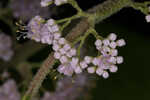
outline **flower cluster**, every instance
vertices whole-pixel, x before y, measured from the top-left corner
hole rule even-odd
[[[101,76],[101,74],[104,78],[108,78],[109,75],[107,71],[108,70],[111,72],[116,72],[118,68],[117,68],[116,64],[121,64],[123,61],[123,57],[121,56],[117,56],[118,54],[118,50],[115,48],[118,46],[120,47],[125,45],[125,41],[123,39],[117,40],[116,41],[117,37],[116,34],[113,33],[108,36],[109,37],[101,41],[100,39],[96,40],[95,44],[97,49],[100,53],[102,55],[95,57],[85,56],[83,60],[81,62],[77,56],[77,53],[76,48],[72,47],[72,46],[66,39],[61,36],[61,31],[60,33],[59,27],[53,19],[50,19],[46,21],[39,16],[37,16],[33,18],[28,25],[30,31],[27,37],[36,41],[49,44],[52,44],[52,48],[54,51],[54,58],[60,61],[61,64],[59,65],[57,70],[61,73],[68,76],[72,76],[74,73],[78,74],[83,72],[83,70],[87,69],[88,73],[96,73]]]
[[[49,19],[45,24],[45,20],[39,16],[34,16],[36,17],[32,18],[33,19],[29,22],[28,27],[29,33],[28,31],[27,37],[34,40],[38,42],[40,42],[48,44],[52,44],[53,40],[54,34],[58,32],[59,30],[58,26],[53,19]]]
[[[145,17],[145,18],[147,22],[150,22],[150,14]],[[149,8],[149,13],[150,11],[150,6]]]
[[[41,100],[79,100],[77,99],[81,100],[79,99],[85,100],[87,96],[88,95],[88,97],[91,97],[88,94],[90,92],[90,89],[94,87],[94,83],[90,80],[87,74],[81,74],[74,77],[74,82],[72,82],[72,78],[70,77],[64,77],[64,78],[59,80],[56,85],[56,91],[54,92],[45,92],[43,98],[42,96]],[[85,94],[86,94],[87,94],[86,96]]]
[[[75,72],[77,73],[81,73],[82,72],[81,68],[78,63],[79,61],[79,60],[76,56],[76,49],[71,47],[71,46],[65,38],[61,37],[61,33],[59,32],[59,28],[58,26],[53,19],[50,19],[45,22],[46,21],[39,16],[35,16],[29,23],[28,25],[29,31],[27,35],[28,38],[35,40],[35,41],[53,45],[53,50],[55,51],[54,55],[55,59],[58,59],[61,63],[61,64],[58,69],[59,72],[64,74],[70,76]]]
[[[68,0],[41,0],[41,5],[42,7],[46,7],[47,6],[53,2],[54,2],[54,4],[58,6],[62,4],[67,3]]]
[[[88,70],[89,73],[95,73],[96,71],[96,75],[97,73],[100,77],[101,75],[105,78],[108,78],[109,76],[108,72],[106,71],[109,70],[111,72],[116,72],[118,69],[116,65],[116,64],[120,64],[123,63],[123,57],[121,56],[117,56],[118,54],[118,50],[116,49],[117,45],[119,47],[121,47],[125,45],[125,43],[124,39],[122,39],[115,41],[117,37],[116,34],[113,33],[109,35],[108,38],[107,38],[103,40],[99,40],[101,39],[96,40],[95,44],[97,49],[100,53],[101,55],[97,57],[93,58],[92,63],[95,66],[93,67],[89,67]]]
[[[0,100],[21,100],[20,95],[20,93],[18,92],[16,84],[14,80],[10,79],[8,80],[1,86],[0,87]]]
[[[72,47],[71,46],[67,41],[68,40],[64,40],[66,39],[60,36],[62,35],[59,33],[55,33],[54,35],[53,46],[54,47],[52,47],[55,52],[54,55],[55,59],[58,59],[61,63],[61,64],[58,68],[58,70],[59,72],[64,74],[70,76],[72,75],[74,71],[78,73],[80,72],[76,70],[81,68],[80,67],[76,67],[78,63],[79,60],[78,59],[76,56],[76,49]]]
[[[107,39],[101,40],[100,39],[96,40],[95,44],[98,51],[100,52],[101,56],[95,57],[85,56],[83,60],[81,62],[76,56],[76,50],[70,46],[64,38],[61,38],[57,39],[53,45],[53,48],[55,52],[54,55],[55,58],[60,60],[61,64],[58,68],[58,71],[63,74],[71,77],[74,72],[77,74],[81,73],[84,69],[87,69],[88,73],[95,73],[99,75],[100,77],[101,75],[105,78],[108,78],[109,76],[108,72],[106,71],[108,70],[111,72],[116,72],[118,69],[116,65],[117,64],[121,64],[123,61],[123,57],[121,56],[117,56],[118,54],[118,50],[116,49],[117,45],[119,47],[121,47],[125,45],[125,43],[124,39],[116,40],[117,38],[116,34],[113,33],[109,35]]]
[[[12,10],[12,13],[15,18],[20,18],[24,21],[29,21],[32,17],[38,15],[39,13],[42,17],[46,18],[45,17],[47,18],[51,16],[50,15],[54,12],[51,12],[53,11],[49,12],[49,7],[44,7],[46,8],[41,7],[40,3],[38,3],[42,0],[32,0],[32,3],[31,0],[11,0],[9,6]]]
[[[13,55],[12,44],[11,38],[7,35],[6,35],[3,33],[1,33],[0,36],[0,41],[1,39],[0,44],[0,58],[4,60],[5,61],[9,61]]]

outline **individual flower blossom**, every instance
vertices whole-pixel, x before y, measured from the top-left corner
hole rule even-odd
[[[12,49],[12,42],[11,38],[7,35],[3,34],[5,33],[0,33],[0,41],[1,39],[0,44],[0,59],[4,60],[5,61],[9,61],[12,57],[14,53]]]
[[[145,18],[148,23],[150,22],[150,15],[147,15]]]
[[[150,14],[147,15],[146,14],[145,18],[148,23],[150,22]],[[150,6],[149,8],[149,13],[150,13]]]
[[[0,100],[20,100],[21,98],[20,97],[20,93],[18,92],[16,84],[14,80],[10,79],[8,80],[1,86],[0,87]]]
[[[89,72],[87,73],[95,73],[96,68],[94,67],[88,67],[87,71]]]
[[[12,10],[12,12],[15,18],[21,18],[21,20],[26,21],[28,21],[33,17],[37,15],[41,15],[42,17],[47,18],[51,16],[52,12],[52,10],[50,13],[49,9],[51,8],[48,7],[42,8],[39,2],[42,0],[32,0],[32,3],[31,0],[11,0],[10,3],[10,7]]]

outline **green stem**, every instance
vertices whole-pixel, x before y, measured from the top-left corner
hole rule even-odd
[[[63,23],[67,21],[72,20],[77,18],[81,18],[80,17],[78,14],[71,17],[62,19],[56,21],[57,24]]]
[[[132,2],[130,6],[135,9],[138,10],[140,10],[142,13],[147,14],[150,12],[149,9],[148,5],[150,5],[150,1],[147,1],[143,3]]]
[[[69,20],[63,24],[60,28],[61,33],[71,22],[71,20]]]
[[[80,45],[79,46],[77,50],[77,54],[79,59],[80,57],[80,51],[87,37],[91,34],[91,30],[90,29],[88,30],[87,31],[84,35],[85,36],[82,36]]]
[[[123,8],[125,7],[129,7],[131,4],[132,3],[131,0],[108,0],[102,4],[99,5],[94,7],[88,11],[89,13],[93,14],[93,18],[96,24],[97,23],[98,23],[103,20],[109,17],[115,13],[119,11]]]
[[[91,34],[97,39],[103,40],[103,37],[100,36],[97,31],[93,28],[91,28]]]
[[[73,46],[79,42],[81,41],[82,37],[81,35],[80,37],[75,39],[75,40],[71,45]]]
[[[79,7],[77,2],[74,0],[68,0],[68,3],[74,7],[78,12],[78,13],[82,13],[83,12],[81,8]]]

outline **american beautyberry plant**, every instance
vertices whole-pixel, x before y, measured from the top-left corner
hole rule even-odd
[[[142,3],[136,2],[132,0],[107,0],[103,3],[95,6],[87,11],[83,11],[75,0],[41,0],[40,5],[41,3],[41,7],[46,7],[54,3],[57,7],[58,6],[65,4],[69,4],[78,11],[77,12],[76,14],[70,17],[62,19],[56,20],[52,18],[46,20],[39,15],[36,16],[31,19],[25,29],[29,31],[26,33],[26,37],[37,42],[40,42],[44,44],[52,45],[53,52],[48,56],[33,79],[26,93],[23,98],[23,100],[26,100],[34,96],[38,90],[41,85],[47,74],[54,70],[58,73],[57,74],[54,78],[59,78],[56,76],[59,76],[64,77],[61,75],[68,76],[72,76],[85,72],[92,74],[98,74],[96,75],[101,76],[106,79],[110,76],[109,72],[113,72],[111,73],[117,72],[118,68],[117,65],[123,63],[123,57],[118,55],[118,47],[121,47],[126,45],[126,43],[124,39],[117,39],[117,34],[116,36],[115,32],[111,33],[106,37],[101,36],[96,30],[95,28],[95,24],[100,22],[123,8],[129,7],[133,7],[135,9],[139,10],[146,15],[146,21],[150,23],[150,14],[149,16],[150,10],[149,6],[150,2],[149,1]],[[86,39],[89,35],[93,35],[94,36],[96,40],[94,45],[95,45],[96,50],[98,51],[97,56],[88,56],[88,54],[85,54],[84,57],[81,57],[83,44],[84,44]],[[64,32],[65,28],[69,27],[73,20],[75,20],[76,19],[80,19],[80,21],[68,34],[64,36],[62,33]],[[55,68],[52,66],[56,64],[54,63],[59,63],[59,65]]]
[[[150,13],[149,1],[143,3],[139,3],[132,0],[107,0],[101,4],[95,6],[87,11],[83,11],[79,6],[76,0],[41,0],[40,5],[41,3],[41,7],[46,7],[54,3],[57,7],[58,6],[65,4],[69,4],[78,11],[77,12],[76,14],[70,17],[62,19],[56,20],[52,18],[46,19],[42,18],[39,14],[31,19],[25,29],[29,32],[25,33],[25,37],[35,41],[43,43],[43,44],[52,45],[53,52],[48,56],[33,79],[26,93],[23,97],[23,100],[27,100],[35,95],[40,87],[47,74],[53,72],[51,71],[55,70],[57,74],[56,73],[55,79],[59,77],[67,76],[71,76],[72,77],[75,75],[85,72],[92,74],[96,74],[104,78],[108,78],[110,74],[108,73],[110,72],[112,73],[117,72],[118,68],[118,64],[120,64],[124,61],[122,56],[119,56],[118,51],[119,47],[125,46],[126,44],[125,40],[123,39],[117,39],[118,36],[114,33],[116,32],[111,33],[106,37],[101,36],[96,30],[95,28],[95,24],[100,22],[117,12],[123,8],[129,7],[133,7],[135,9],[139,10],[147,16],[145,18],[147,22],[150,22],[150,17],[149,13]],[[84,44],[86,39],[89,35],[93,35],[94,36],[96,40],[94,44],[96,49],[98,52],[96,56],[88,56],[88,54],[85,54],[84,57],[81,57],[83,44]],[[67,35],[63,35],[64,30],[71,24],[73,20],[77,19],[81,20],[77,24]],[[58,63],[58,67],[52,67],[56,64],[54,63]]]
[[[92,7],[85,11],[79,6],[76,0],[36,0],[30,1],[26,0],[25,6],[19,8],[15,5],[19,5],[25,0],[17,1],[17,2],[12,0],[11,2],[10,8],[14,11],[13,16],[16,18],[21,18],[22,20],[27,22],[25,26],[22,22],[16,24],[20,29],[21,37],[29,39],[28,41],[21,46],[16,42],[12,44],[12,40],[17,37],[14,33],[12,38],[0,31],[0,59],[7,63],[6,65],[11,66],[17,66],[17,70],[20,71],[18,66],[22,66],[26,68],[33,65],[41,65],[38,71],[31,82],[26,92],[21,96],[18,91],[14,80],[9,78],[9,80],[5,82],[0,87],[0,94],[6,94],[2,98],[9,100],[39,100],[36,95],[44,80],[48,75],[55,80],[59,79],[59,80],[56,86],[56,91],[52,93],[50,92],[45,92],[43,96],[40,100],[75,100],[83,94],[87,92],[92,83],[89,79],[93,75],[106,79],[113,73],[117,72],[120,64],[122,64],[124,61],[123,57],[119,55],[119,48],[124,46],[129,43],[125,43],[124,37],[120,37],[117,32],[110,32],[109,36],[104,36],[105,33],[100,33],[95,29],[96,24],[101,22],[119,11],[124,8],[128,8],[129,7],[142,12],[145,16],[145,21],[150,23],[150,1],[141,2],[137,2],[134,0],[106,0],[103,2]],[[64,5],[67,4],[71,6],[78,12],[72,16],[59,19],[51,17],[49,13],[50,12],[48,7],[52,6],[58,8],[56,7]],[[49,46],[52,51],[44,61],[44,62],[35,63],[31,63],[27,61],[30,56],[40,49],[45,47],[45,45]],[[83,46],[88,45],[87,40],[89,36],[93,36],[95,40],[92,45],[95,49],[92,53],[93,55],[88,54],[88,50]],[[0,13],[1,19],[7,19],[3,16],[6,16],[6,12],[3,12],[3,8],[0,8]],[[24,70],[20,73],[25,75],[31,77],[33,76]],[[11,28],[13,24],[9,20],[5,21]],[[2,77],[6,77],[10,76],[5,73]],[[11,95],[9,95],[12,90],[8,88],[12,88],[14,91]],[[18,45],[12,49],[13,44]],[[12,29],[13,33],[16,29],[16,27]],[[36,46],[32,41],[37,42]],[[36,1],[35,5],[31,4]],[[28,84],[28,80],[27,83],[21,83],[24,84]],[[28,77],[25,79],[30,80]],[[7,10],[8,13],[11,10]],[[10,61],[10,63],[6,62]]]

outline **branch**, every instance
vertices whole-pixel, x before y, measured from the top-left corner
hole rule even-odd
[[[130,6],[135,9],[138,10],[139,10],[146,15],[149,13],[149,7],[148,6],[150,5],[150,1],[146,1],[142,3],[132,2]]]
[[[102,4],[96,6],[91,9],[88,10],[88,12],[93,14],[93,18],[95,21],[95,23],[98,23],[103,20],[109,17],[115,13],[116,13],[122,9],[126,7],[129,7],[131,4],[131,0],[108,0]]]

